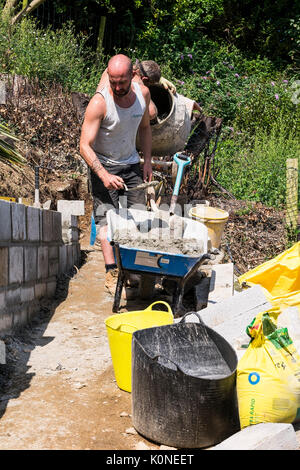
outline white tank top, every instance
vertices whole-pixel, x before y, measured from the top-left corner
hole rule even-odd
[[[100,94],[104,97],[106,104],[106,114],[101,123],[100,127],[93,145],[93,149],[101,162],[111,164],[125,165],[138,163],[140,159],[139,155],[136,149],[136,137],[137,131],[145,110],[146,106],[145,100],[142,94],[140,86],[136,82],[132,82],[136,96],[135,102],[128,108],[122,108],[115,103],[107,87],[101,90]]]

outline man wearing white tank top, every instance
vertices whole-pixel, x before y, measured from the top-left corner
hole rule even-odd
[[[133,81],[133,66],[131,61],[126,55],[118,54],[110,59],[107,70],[109,83],[97,92],[89,102],[82,127],[80,143],[80,152],[90,169],[90,180],[93,199],[93,210],[97,231],[97,238],[100,242],[106,267],[106,277],[105,286],[109,293],[114,295],[117,276],[117,269],[112,248],[107,239],[107,228],[106,213],[108,209],[113,207],[118,208],[120,196],[127,195],[127,208],[145,201],[144,191],[137,191],[125,192],[124,187],[124,182],[128,188],[136,186],[144,181],[151,181],[152,176],[151,153],[151,132],[149,114],[150,93],[147,87],[141,87]],[[140,168],[140,158],[136,148],[136,137],[138,131],[144,160],[143,175]]]

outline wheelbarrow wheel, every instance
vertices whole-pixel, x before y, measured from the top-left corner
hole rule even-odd
[[[142,299],[149,299],[153,297],[156,279],[155,280],[155,276],[150,276],[142,274],[140,281],[139,290],[139,297]]]

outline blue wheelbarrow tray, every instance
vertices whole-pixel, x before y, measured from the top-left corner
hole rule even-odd
[[[155,273],[159,276],[171,276],[182,277],[186,275],[207,251],[208,237],[207,228],[203,223],[187,218],[182,218],[184,222],[185,227],[183,234],[183,238],[188,239],[199,239],[199,254],[192,256],[184,254],[178,254],[156,250],[131,247],[119,244],[119,250],[123,268],[127,270],[138,271],[149,273]],[[143,222],[148,219],[153,220],[156,214],[150,211],[131,209],[121,209],[117,210],[108,210],[107,215],[108,227],[107,240],[113,244],[114,234],[117,229],[120,230],[129,231],[132,224],[137,224]]]

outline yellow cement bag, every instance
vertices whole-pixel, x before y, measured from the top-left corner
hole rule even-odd
[[[265,292],[268,301],[275,307],[282,311],[286,308],[292,306],[297,306],[300,312],[300,242],[298,242],[290,248],[273,259],[268,261],[249,271],[238,278],[240,284],[244,283],[249,286],[260,285]]]
[[[246,330],[251,339],[247,349],[239,361],[237,369],[237,391],[240,421],[241,429],[250,425],[266,422],[273,422],[292,423],[300,421],[300,357],[289,336],[287,328],[276,328],[276,321],[277,311],[272,319],[273,311],[259,313]]]

